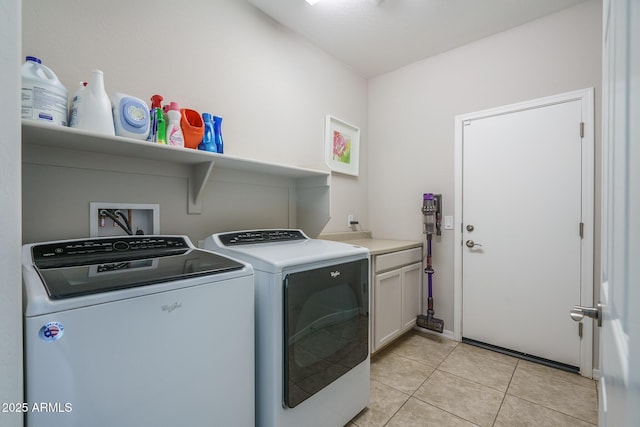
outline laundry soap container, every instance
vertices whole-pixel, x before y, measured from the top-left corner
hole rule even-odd
[[[179,147],[184,147],[184,138],[180,123],[181,121],[181,115],[179,107],[176,102],[170,102],[170,104],[165,106],[167,117],[166,140],[168,145]]]
[[[35,120],[46,123],[65,126],[67,125],[67,114],[68,92],[66,88],[51,69],[42,64],[40,59],[33,56],[27,56],[21,70],[22,80],[22,102],[21,115],[23,119]]]
[[[140,99],[120,93],[116,93],[111,99],[115,133],[118,136],[122,136],[142,140],[146,140],[149,134],[150,128],[150,111],[146,103]]]
[[[181,109],[181,126],[184,138],[184,146],[188,148],[196,149],[203,139],[204,131],[204,123],[202,118],[197,111],[190,109]]]
[[[83,90],[77,92],[73,99],[70,116],[69,126],[98,133],[115,136],[114,122],[112,111],[111,102],[105,90],[103,72],[100,70],[93,70],[87,85]]]
[[[218,152],[215,140],[213,116],[209,113],[204,113],[202,114],[204,125],[204,132],[202,140],[198,147],[199,150],[207,151],[216,153]]]

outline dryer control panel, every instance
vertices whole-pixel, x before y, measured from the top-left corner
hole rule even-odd
[[[308,238],[301,230],[291,229],[281,229],[277,230],[251,230],[221,234],[217,235],[222,245],[229,246],[263,243],[268,243],[301,240],[307,240]]]

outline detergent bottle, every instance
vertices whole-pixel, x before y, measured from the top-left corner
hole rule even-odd
[[[215,142],[214,129],[214,124],[212,116],[210,113],[204,113],[202,114],[204,125],[204,134],[201,142],[198,147],[199,150],[207,151],[212,152],[218,152],[217,147]]]
[[[221,128],[222,124],[222,117],[216,116],[213,117],[214,121],[214,136],[216,147],[218,153],[223,154],[224,150],[224,148]]]
[[[21,115],[23,119],[36,120],[45,123],[49,123],[63,126],[67,126],[67,113],[68,93],[66,88],[51,69],[43,65],[38,57],[31,56],[27,56],[26,60],[21,69],[22,79],[22,104]]]
[[[184,137],[182,132],[180,123],[181,119],[181,115],[179,107],[176,102],[171,102],[167,107],[166,105],[167,121],[166,140],[168,145],[179,147],[184,147]]]
[[[113,117],[116,135],[137,139],[146,140],[149,134],[150,122],[150,112],[145,102],[137,98],[117,92],[112,98]]]
[[[189,148],[196,149],[203,139],[204,127],[203,119],[197,111],[190,109],[183,109],[180,110],[181,114],[181,127],[184,138],[184,147]]]
[[[73,127],[72,124],[77,122],[77,117],[76,119],[77,111],[79,105],[76,101],[81,98],[84,91],[88,83],[85,81],[81,81],[77,90],[71,100],[71,107],[69,110],[69,115],[68,126]]]
[[[72,107],[70,126],[76,128],[92,131],[98,133],[115,136],[115,130],[111,102],[105,90],[103,71],[95,69],[91,71],[91,76],[86,87],[75,94]]]

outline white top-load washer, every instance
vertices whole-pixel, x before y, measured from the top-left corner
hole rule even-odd
[[[98,238],[30,244],[23,247],[25,402],[22,406],[27,427],[247,426],[254,426],[254,280],[251,265],[195,248],[185,236],[128,236],[124,237]]]
[[[260,427],[342,427],[369,404],[370,366],[368,339],[369,333],[369,254],[366,248],[338,242],[311,239],[300,230],[254,230],[215,234],[205,240],[204,247],[250,263],[254,267],[256,290],[256,425]]]

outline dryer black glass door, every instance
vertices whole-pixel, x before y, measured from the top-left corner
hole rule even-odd
[[[368,260],[365,259],[286,275],[284,282],[284,395],[283,400],[286,407],[293,408],[343,375],[366,359],[368,355],[368,303],[369,299]]]

